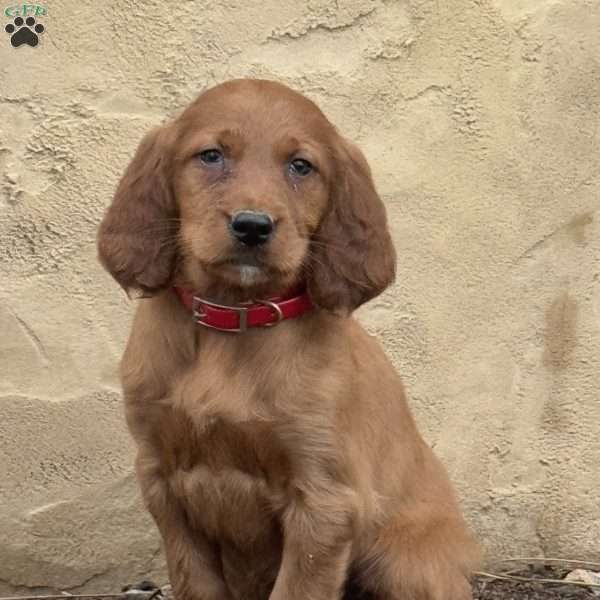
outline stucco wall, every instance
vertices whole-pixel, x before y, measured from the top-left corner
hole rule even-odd
[[[298,2],[289,0],[200,2],[49,0],[40,46],[14,48],[0,29],[0,108],[0,593],[47,587],[105,590],[145,575],[164,577],[157,536],[139,501],[131,474],[132,446],[124,427],[115,372],[133,308],[95,261],[95,230],[118,178],[144,131],[176,112],[205,87],[236,75],[275,78],[306,92],[366,152],[389,211],[399,258],[398,284],[360,313],[366,325],[380,336],[406,382],[420,426],[446,464],[459,489],[466,512],[492,556],[514,553],[600,557],[600,402],[599,333],[600,321],[600,162],[598,125],[600,105],[600,3],[596,0],[371,0]]]

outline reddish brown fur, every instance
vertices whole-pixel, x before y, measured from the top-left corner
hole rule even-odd
[[[137,472],[146,503],[163,537],[171,579],[179,600],[335,600],[343,597],[349,574],[368,597],[380,600],[468,600],[471,596],[467,578],[478,557],[477,547],[464,524],[444,469],[421,438],[407,406],[401,382],[379,345],[350,315],[356,307],[380,293],[393,280],[395,259],[383,205],[375,191],[368,165],[359,150],[342,138],[311,101],[273,82],[238,80],[208,90],[177,119],[146,136],[125,174],[99,231],[99,252],[104,265],[124,288],[153,296],[139,305],[121,368],[128,424],[138,445]],[[267,296],[304,280],[318,309],[302,317],[239,335],[209,331],[194,324],[170,287],[183,284],[206,297],[232,302]],[[226,226],[232,214],[245,208],[269,212],[277,221],[276,236],[260,254],[256,268],[245,270]],[[199,163],[197,152],[218,145],[228,158],[223,171]],[[302,179],[291,177],[285,165],[296,155],[315,163],[318,171]]]

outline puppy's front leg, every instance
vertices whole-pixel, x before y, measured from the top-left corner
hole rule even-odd
[[[136,466],[137,475],[140,482],[143,499],[157,526],[163,541],[170,581],[176,600],[233,600],[224,580],[216,550],[201,532],[191,529],[184,510],[175,496],[171,493],[168,485],[161,475],[160,463],[149,456],[138,455]]]
[[[322,486],[317,487],[304,485],[302,489],[297,489],[296,498],[286,510],[283,518],[284,538],[284,546],[281,567],[269,600],[337,600],[341,598],[348,570],[352,545],[354,518],[354,497],[351,491],[343,486],[332,484],[328,487]]]

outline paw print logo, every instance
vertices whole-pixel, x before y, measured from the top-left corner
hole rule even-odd
[[[25,20],[19,16],[15,18],[13,24],[7,24],[5,28],[6,33],[11,34],[10,43],[16,48],[24,44],[34,47],[38,45],[39,41],[38,33],[39,34],[43,33],[45,28],[42,24],[36,24],[35,18],[30,16]]]

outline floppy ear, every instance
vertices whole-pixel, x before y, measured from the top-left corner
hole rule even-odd
[[[132,161],[128,166],[119,184],[112,203],[106,212],[100,227],[98,237],[98,249],[100,262],[128,293],[132,290],[149,296],[168,286],[172,277],[176,257],[177,209],[173,196],[171,181],[171,133],[167,125],[149,132],[141,142]]]
[[[311,252],[313,259],[308,274],[308,289],[312,299],[320,307],[335,311],[351,312],[359,306],[378,295],[394,280],[396,257],[390,234],[388,230],[385,208],[376,191],[367,161],[358,148],[349,142],[342,140],[334,150],[336,161],[336,173],[332,184],[329,207],[315,235]]]

